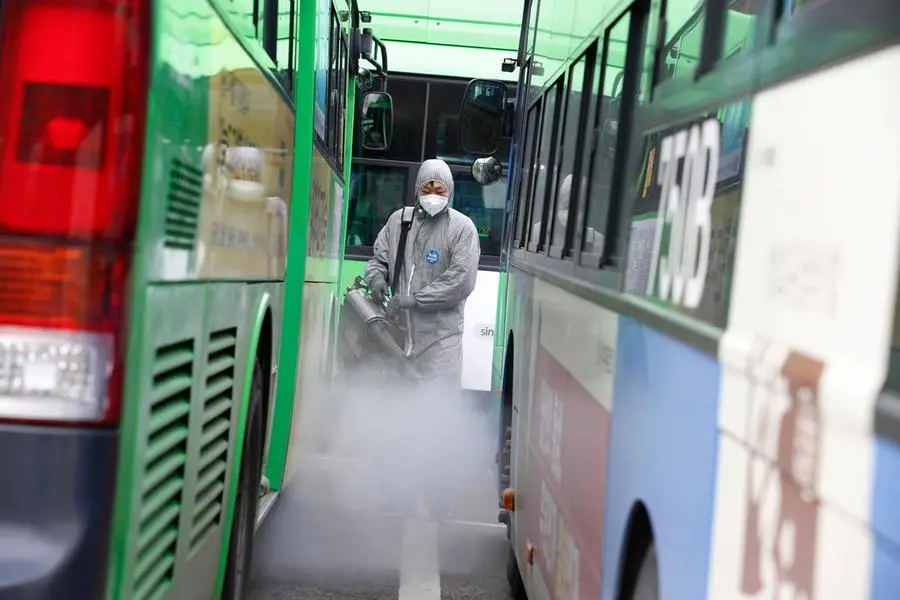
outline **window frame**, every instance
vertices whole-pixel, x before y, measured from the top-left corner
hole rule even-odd
[[[525,126],[531,130],[526,129],[526,136],[522,146],[522,155],[520,159],[520,178],[518,183],[516,225],[513,244],[513,248],[525,248],[530,215],[531,193],[536,171],[535,164],[537,149],[540,142],[543,111],[543,97],[538,97],[530,105],[526,113]],[[530,121],[531,115],[535,115],[535,121]],[[529,137],[533,145],[528,146]],[[526,153],[526,149],[531,151]]]
[[[328,51],[328,70],[326,80],[326,100],[325,133],[324,139],[315,134],[315,140],[326,159],[343,180],[345,164],[346,139],[344,128],[347,105],[347,85],[349,54],[347,36],[336,8],[331,3],[330,8]]]
[[[541,228],[541,240],[533,240],[532,236],[535,222],[535,216],[534,212],[537,189],[537,178],[539,174],[539,169],[535,168],[535,180],[530,195],[526,236],[526,251],[535,254],[541,254],[543,249],[543,239],[547,237],[546,219],[548,214],[547,201],[550,192],[555,184],[557,172],[554,165],[557,146],[559,124],[563,107],[563,93],[565,89],[566,72],[558,74],[553,82],[544,89],[540,96],[543,100],[541,124],[541,131],[536,148],[536,161],[539,157],[543,144],[544,125],[546,124],[548,100],[551,94],[556,94],[556,99],[553,106],[553,120],[550,131],[549,154],[547,158],[548,171],[545,186],[542,191],[543,199],[540,218]]]
[[[297,11],[297,0],[289,0],[288,3],[290,13],[289,18],[288,63],[286,73],[286,82],[287,90],[292,94],[294,87],[294,83],[296,79],[295,72],[297,64],[296,58],[297,27],[298,22],[296,13]],[[278,66],[276,61],[276,67]]]
[[[601,160],[597,155],[604,115],[602,98],[607,75],[606,62],[612,30],[618,26],[626,16],[629,18],[618,125],[608,203],[603,243],[600,252],[584,252],[583,243],[587,226],[590,203],[586,201],[579,211],[578,238],[577,247],[579,251],[578,264],[593,269],[608,269],[620,271],[623,263],[623,251],[627,246],[627,235],[622,235],[622,220],[628,217],[628,210],[623,210],[631,201],[628,179],[633,167],[634,144],[631,138],[636,128],[636,111],[643,69],[644,42],[648,13],[639,11],[643,7],[646,12],[646,3],[637,2],[617,16],[604,30],[601,61],[603,65],[597,89],[599,93],[596,99],[591,139],[590,170],[585,186],[590,191]]]
[[[562,245],[553,246],[552,242],[557,225],[555,218],[552,222],[549,234],[548,254],[551,258],[564,259],[573,259],[573,240],[580,198],[582,169],[584,160],[577,160],[578,155],[583,157],[584,152],[593,93],[593,76],[597,60],[598,40],[594,40],[582,54],[569,67],[569,85],[566,91],[566,105],[564,122],[568,122],[570,106],[572,81],[576,65],[585,59],[584,73],[582,77],[582,93],[578,107],[578,125],[575,143],[571,148],[574,155],[572,163],[572,187],[570,191],[569,210]],[[557,209],[559,190],[557,185],[553,199],[552,214],[556,213]],[[566,153],[564,145],[560,144],[561,152],[559,163],[560,168]],[[577,253],[580,255],[580,246]]]
[[[794,76],[809,73],[848,58],[900,40],[900,12],[890,0],[820,0],[807,10],[800,9],[790,17],[783,15],[784,0],[760,0],[763,4],[758,16],[759,21],[753,33],[755,46],[738,57],[723,57],[727,14],[733,0],[706,0],[703,10],[704,27],[701,43],[701,55],[694,76],[659,82],[659,72],[662,67],[661,55],[665,44],[665,11],[668,0],[663,0],[656,20],[660,33],[656,44],[651,101],[683,97],[688,90],[718,97],[723,77],[713,77],[714,81],[706,81],[714,74],[718,74],[722,65],[728,64],[727,72],[742,86],[731,95],[739,95],[755,89],[764,89]],[[870,36],[849,41],[837,39],[849,23],[872,32]],[[827,43],[834,38],[835,44]]]
[[[430,96],[432,84],[456,83],[466,86],[471,79],[460,77],[426,76],[399,72],[392,73],[388,83],[388,93],[390,93],[390,83],[399,80],[406,80],[425,84],[426,93],[426,106],[422,114],[422,125],[421,136],[422,148],[417,161],[367,156],[361,156],[361,148],[358,144],[358,123],[354,124],[352,143],[352,161],[353,165],[405,168],[410,170],[406,192],[406,199],[414,197],[415,176],[421,164],[429,132],[429,118],[430,108],[427,103]],[[507,202],[504,208],[504,224],[496,254],[482,254],[479,266],[479,270],[497,270],[500,266],[501,257],[506,252],[505,243],[506,238],[505,228],[510,217],[509,191],[507,191]],[[345,257],[354,260],[365,260],[372,257],[372,246],[348,244],[346,238],[343,240]],[[506,178],[507,190],[515,183],[509,179],[512,171],[508,155],[502,156],[495,154],[502,166],[502,176]],[[461,174],[470,174],[470,166],[447,163],[455,177]],[[510,97],[514,99],[517,92],[514,82],[503,81],[508,87]],[[361,105],[362,94],[356,94],[357,108]],[[520,154],[517,150],[513,156],[514,161],[522,160]],[[511,138],[510,147],[515,142]]]

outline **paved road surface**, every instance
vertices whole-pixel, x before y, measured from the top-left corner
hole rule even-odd
[[[496,498],[490,469],[485,465],[480,482],[470,481],[463,497],[456,500],[454,514],[441,522],[431,519],[420,502],[407,516],[385,515],[379,507],[378,481],[366,476],[372,472],[356,460],[318,457],[305,459],[288,491],[279,499],[257,534],[251,600],[508,600],[509,594],[505,573],[508,544],[504,529],[496,524]]]

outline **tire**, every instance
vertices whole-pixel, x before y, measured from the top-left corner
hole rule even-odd
[[[511,542],[508,549],[508,557],[506,574],[508,582],[510,586],[511,597],[517,600],[527,600],[527,594],[512,544]]]
[[[632,600],[659,600],[658,563],[657,554],[654,542],[651,542],[645,553],[640,565],[635,582],[634,592],[632,596]]]
[[[247,595],[249,588],[261,472],[264,426],[262,420],[263,392],[264,386],[262,365],[257,357],[251,384],[250,406],[243,445],[243,455],[241,460],[237,494],[230,538],[228,560],[222,596],[223,600],[243,600]]]

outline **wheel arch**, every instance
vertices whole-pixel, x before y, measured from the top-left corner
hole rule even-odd
[[[655,540],[654,530],[650,513],[645,503],[641,500],[637,500],[631,507],[626,528],[624,532],[617,576],[617,585],[616,600],[631,600],[634,591],[641,562],[646,551]]]
[[[504,359],[502,375],[500,386],[500,413],[498,437],[498,469],[497,474],[498,496],[502,506],[502,498],[503,490],[511,484],[512,470],[512,437],[514,368],[514,344],[513,335],[511,330],[507,336],[504,352]],[[509,428],[510,436],[506,435]],[[507,451],[507,441],[510,445]]]
[[[221,547],[214,594],[214,598],[221,598],[228,560],[229,544],[232,528],[241,464],[243,457],[243,442],[246,430],[250,407],[251,385],[257,358],[263,363],[263,387],[264,399],[269,397],[271,361],[273,354],[273,320],[271,306],[271,295],[265,291],[257,302],[248,338],[248,344],[243,373],[243,380],[233,443],[233,453],[232,466],[228,484],[228,492],[223,524]],[[263,401],[264,439],[267,434],[267,402]]]
[[[508,403],[512,406],[512,394],[514,370],[514,333],[510,330],[507,335],[504,352],[504,360],[503,375],[501,385],[501,399],[504,405]]]

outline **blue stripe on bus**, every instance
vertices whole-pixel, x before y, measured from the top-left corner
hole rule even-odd
[[[872,574],[870,598],[874,600],[895,600],[900,597],[900,447],[893,442],[884,438],[875,438],[875,463],[871,513],[871,527],[874,535],[873,540]]]
[[[614,398],[611,433],[603,557],[602,600],[613,600],[628,517],[634,502],[641,499],[647,506],[656,539],[660,573],[660,588],[667,598],[706,598],[716,471],[719,368],[716,359],[630,318],[620,317],[619,324]]]

